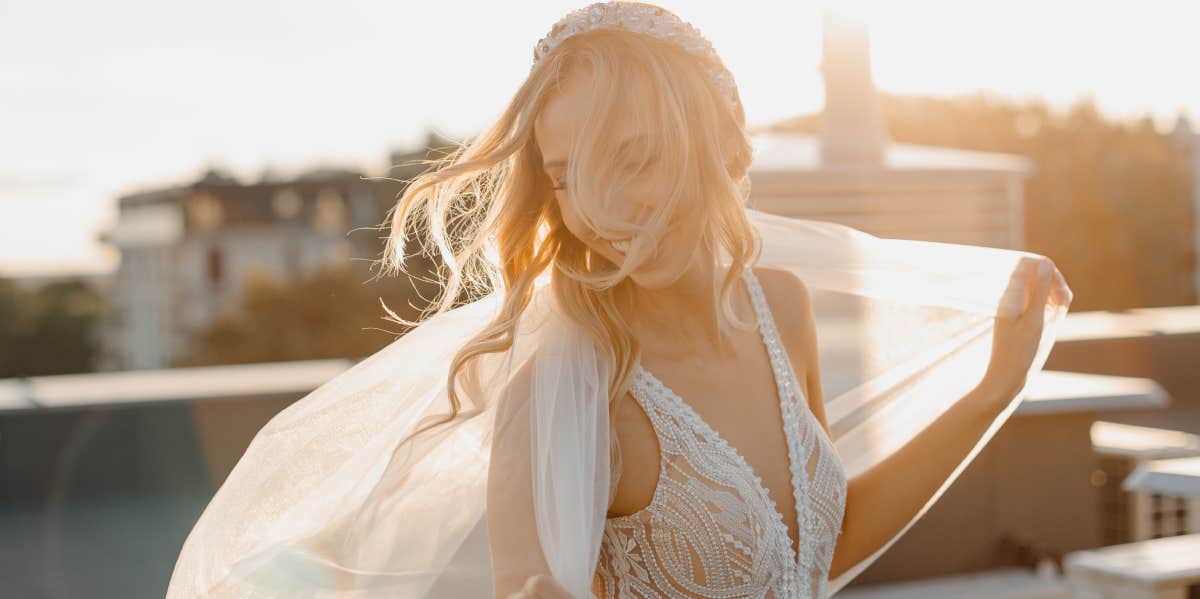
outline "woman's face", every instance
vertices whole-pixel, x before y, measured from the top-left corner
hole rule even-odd
[[[534,134],[543,162],[543,171],[551,182],[565,227],[595,253],[619,265],[624,262],[629,239],[607,239],[583,221],[577,200],[566,182],[567,165],[576,133],[583,128],[590,109],[592,89],[590,79],[586,75],[567,78],[559,88],[560,92],[548,100],[534,123]],[[667,184],[656,170],[659,166],[655,158],[642,162],[636,150],[631,152],[626,144],[640,144],[646,133],[627,123],[631,120],[616,124],[616,130],[609,132],[616,141],[604,154],[603,160],[610,159],[627,163],[612,165],[632,177],[615,199],[614,204],[605,208],[608,214],[630,224],[643,222],[647,215],[669,192]],[[671,219],[664,237],[648,249],[650,256],[630,274],[631,278],[642,287],[657,287],[669,284],[682,275],[696,254],[686,241],[695,237],[684,233],[695,221],[695,211],[684,208],[695,204],[685,199]]]

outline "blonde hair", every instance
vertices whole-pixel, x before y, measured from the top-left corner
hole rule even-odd
[[[599,29],[567,38],[536,65],[496,122],[409,183],[390,215],[391,229],[383,259],[390,272],[403,271],[409,247],[406,235],[416,230],[421,252],[440,256],[443,289],[424,316],[439,313],[493,288],[505,290],[498,316],[461,348],[452,361],[446,385],[452,413],[416,432],[460,418],[459,386],[468,390],[470,363],[482,355],[511,349],[520,317],[532,298],[536,278],[550,267],[552,294],[565,313],[596,340],[597,354],[610,361],[610,409],[624,393],[641,352],[617,306],[631,291],[630,273],[665,230],[670,216],[684,202],[700,202],[703,223],[694,242],[699,249],[728,258],[729,271],[714,290],[720,322],[746,326],[732,311],[732,291],[741,270],[756,259],[760,242],[744,211],[751,153],[740,97],[734,107],[712,83],[700,59],[671,44],[643,34]],[[534,120],[565,77],[580,72],[580,67],[590,70],[594,105],[585,128],[575,138],[567,172],[568,184],[587,224],[611,239],[633,234],[633,247],[621,268],[595,253],[566,229],[534,136]],[[627,180],[608,151],[616,119],[630,120],[649,134],[646,144],[632,149],[638,162],[656,157],[655,174],[670,178],[670,190],[637,232],[606,214],[603,208]],[[620,451],[612,434],[614,472],[620,472]]]

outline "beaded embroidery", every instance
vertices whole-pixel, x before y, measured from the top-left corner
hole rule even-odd
[[[607,519],[595,579],[604,599],[685,597],[710,598],[824,598],[832,555],[844,514],[846,481],[832,443],[810,410],[780,338],[762,289],[750,268],[744,274],[777,385],[797,517],[798,547],[794,548],[783,517],[758,476],[736,448],[729,444],[671,389],[638,365],[631,392],[651,420],[661,448],[659,480],[650,503],[639,512]]]
[[[702,60],[714,85],[728,98],[734,108],[738,105],[735,80],[709,41],[692,25],[681,20],[672,13],[652,5],[635,2],[611,1],[594,3],[570,12],[553,25],[549,33],[535,44],[531,72],[543,57],[565,40],[574,35],[598,29],[616,29],[649,35],[676,45]]]

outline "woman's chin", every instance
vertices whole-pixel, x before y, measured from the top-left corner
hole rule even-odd
[[[633,271],[629,277],[637,286],[646,289],[659,289],[671,286],[679,279],[679,275],[666,269],[644,266]]]

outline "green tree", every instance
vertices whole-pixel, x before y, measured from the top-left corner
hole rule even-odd
[[[983,94],[951,98],[906,97],[884,94],[883,102],[889,135],[895,142],[1017,154],[1032,158],[1038,171],[1026,181],[1024,206],[1027,249],[1052,257],[1075,291],[1074,311],[1195,304],[1197,300],[1190,278],[1197,267],[1192,242],[1197,223],[1190,197],[1191,182],[1185,151],[1173,145],[1168,135],[1157,131],[1148,117],[1124,122],[1104,118],[1091,100],[1086,99],[1059,113],[1039,101],[1015,102]],[[771,128],[814,133],[819,129],[819,115],[804,115]]]
[[[189,356],[179,366],[335,358],[360,358],[374,353],[406,331],[406,327],[389,320],[384,305],[405,319],[416,319],[424,305],[421,298],[430,296],[434,290],[430,285],[406,277],[386,278],[368,281],[358,269],[329,269],[292,281],[282,281],[255,274],[247,280],[246,291],[239,304],[194,338]]]
[[[0,279],[0,378],[85,372],[93,370],[99,352],[98,329],[105,303],[100,293],[88,283],[77,280],[49,283],[34,289],[26,289],[11,280]]]

